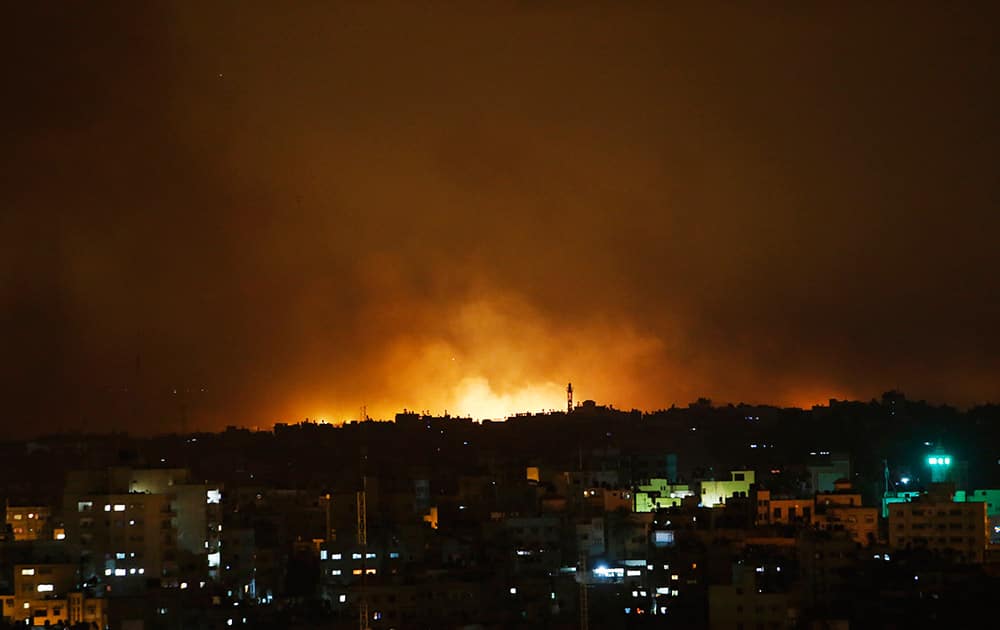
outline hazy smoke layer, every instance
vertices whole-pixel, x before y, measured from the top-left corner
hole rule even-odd
[[[385,417],[402,408],[484,416],[565,406],[564,384],[572,379],[579,396],[623,407],[659,408],[705,396],[721,401],[809,404],[831,397],[869,397],[893,387],[934,400],[968,404],[1000,396],[1000,257],[997,247],[1000,52],[985,9],[906,4],[906,10],[832,7],[743,8],[726,5],[689,13],[660,3],[547,3],[253,4],[220,3],[18,6],[6,38],[0,236],[0,307],[5,421],[14,435],[61,429],[152,431],[317,418]]]

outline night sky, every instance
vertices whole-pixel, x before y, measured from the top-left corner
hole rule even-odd
[[[386,417],[403,408],[485,417],[564,406],[566,381],[573,381],[579,399],[652,410],[695,400],[810,405],[832,397],[868,399],[895,387],[915,398],[964,406],[1000,398],[1000,97],[998,3],[729,3],[686,9],[670,3],[521,2],[486,3],[6,2],[0,22],[3,94],[0,104],[0,421],[8,438],[59,430],[152,432],[318,419]]]

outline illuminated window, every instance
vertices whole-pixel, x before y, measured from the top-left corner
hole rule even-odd
[[[342,558],[342,554],[338,553],[337,553],[330,555],[330,559],[335,560],[341,560]]]
[[[114,575],[118,577],[121,577],[126,575],[126,569],[122,568],[119,568],[114,570]]]
[[[339,597],[339,602],[342,603],[346,602],[347,597],[345,594],[341,594]]]
[[[36,575],[35,574],[35,569],[33,568],[23,568],[21,571],[21,575],[26,576]]]
[[[320,550],[320,560],[327,560],[328,558],[328,554],[327,550]]]
[[[126,507],[125,504],[115,504],[113,508],[115,512],[121,512],[125,511]]]
[[[335,569],[331,570],[330,574],[334,576],[339,576],[342,574],[342,570],[338,569]]]
[[[361,559],[362,557],[360,553],[353,553],[352,555],[352,559],[358,560],[356,559]]]

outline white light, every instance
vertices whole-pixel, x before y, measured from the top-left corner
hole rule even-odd
[[[509,592],[512,596],[513,595],[517,594],[517,588],[515,587],[510,587]]]
[[[111,511],[111,505],[107,504],[105,504],[104,507],[104,511],[108,512]]]
[[[232,618],[228,618],[230,619],[227,619],[227,626],[233,626],[234,622]]]
[[[112,574],[112,570],[109,568],[104,570],[106,571],[104,572],[106,576],[110,576]]]
[[[339,602],[342,603],[346,602],[347,597],[345,594],[341,594],[339,597]]]
[[[122,577],[126,575],[126,569],[122,568],[116,568],[114,571],[114,575],[118,577]]]
[[[21,571],[21,575],[29,576],[31,575],[35,575],[35,569],[33,568],[23,568]]]
[[[182,590],[188,588],[188,583],[186,582],[181,582],[180,587]]]
[[[54,584],[37,584],[37,592],[52,592],[54,589]]]
[[[117,512],[121,512],[125,511],[126,507],[125,504],[115,504],[114,507],[114,511]]]
[[[334,553],[336,554],[333,554],[329,557],[333,560],[341,560],[342,558],[342,554],[338,553]]]
[[[338,576],[342,574],[342,570],[338,569],[335,569],[331,570],[331,575],[336,576]]]
[[[328,554],[327,550],[320,550],[320,561],[324,561],[328,559]]]

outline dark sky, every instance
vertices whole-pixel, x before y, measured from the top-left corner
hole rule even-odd
[[[563,407],[565,382],[573,380],[578,396],[621,407],[662,408],[707,396],[717,401],[810,404],[830,397],[867,399],[896,387],[913,397],[962,405],[1000,399],[1000,168],[1000,43],[997,3],[705,4],[524,2],[489,3],[7,3],[3,17],[0,180],[0,416],[8,436],[64,429],[154,431],[357,417],[363,404],[378,418],[402,408],[489,416],[517,410]]]

